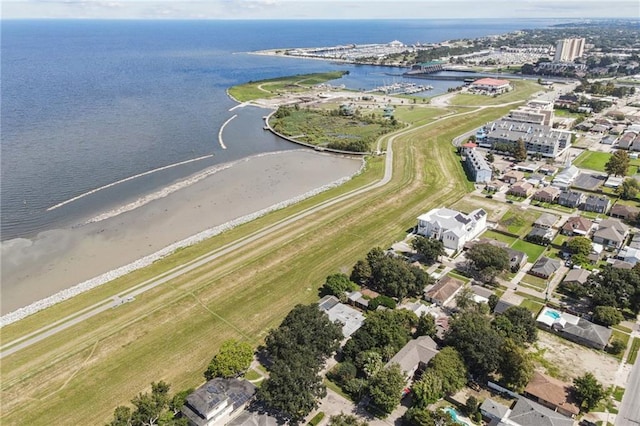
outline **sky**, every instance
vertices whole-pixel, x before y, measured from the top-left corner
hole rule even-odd
[[[487,18],[640,18],[640,3],[636,0],[498,0],[480,1],[458,0],[229,0],[175,0],[167,1],[145,0],[2,0],[1,19],[60,18],[109,19],[342,19]]]

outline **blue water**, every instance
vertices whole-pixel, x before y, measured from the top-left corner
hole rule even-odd
[[[518,29],[548,26],[553,21],[545,20],[272,21],[1,21],[2,82],[0,94],[1,144],[0,175],[1,179],[0,210],[2,239],[32,236],[43,230],[69,225],[187,176],[206,167],[261,152],[291,149],[292,145],[256,128],[243,127],[241,120],[225,129],[226,151],[218,144],[217,135],[221,125],[236,112],[227,111],[236,104],[224,94],[227,87],[243,82],[286,75],[334,70],[349,70],[351,74],[338,81],[350,88],[367,89],[390,81],[389,73],[401,73],[400,69],[338,64],[321,61],[251,55],[245,52],[263,49],[362,43],[384,43],[397,39],[405,43],[430,42],[503,33]],[[209,154],[215,157],[150,175],[118,185],[51,211],[47,208],[96,188],[146,171]],[[427,82],[437,88],[428,95],[442,92],[457,82]],[[246,123],[266,112],[257,110],[241,112]]]
[[[546,315],[554,319],[554,320],[560,318],[561,316],[561,314],[555,311],[549,310],[548,309],[545,313],[545,315]]]
[[[443,410],[450,415],[453,421],[461,425],[467,426],[469,425],[465,422],[461,421],[458,417],[458,413],[455,409],[451,407],[448,407]]]

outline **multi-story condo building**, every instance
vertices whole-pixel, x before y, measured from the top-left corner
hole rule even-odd
[[[556,47],[556,51],[554,57],[554,62],[572,62],[573,60],[582,56],[584,52],[585,40],[584,38],[571,38],[567,39],[558,40]]]
[[[465,149],[465,167],[471,179],[477,183],[486,183],[491,181],[492,175],[492,169],[486,160],[479,152],[474,149]]]

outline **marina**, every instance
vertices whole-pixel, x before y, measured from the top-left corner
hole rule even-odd
[[[373,93],[383,93],[388,95],[411,94],[419,93],[433,89],[433,86],[429,85],[416,84],[414,83],[396,82],[388,85],[378,86],[368,92]]]

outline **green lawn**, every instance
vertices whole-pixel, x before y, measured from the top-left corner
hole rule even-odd
[[[620,386],[616,386],[612,393],[612,395],[616,401],[621,402],[625,391],[625,388],[619,387]]]
[[[533,81],[523,80],[511,80],[511,83],[514,88],[511,92],[499,95],[495,97],[483,95],[468,94],[464,93],[455,95],[450,102],[453,105],[477,106],[484,105],[496,105],[520,100],[528,97],[537,92],[546,91],[546,89]]]
[[[499,221],[499,225],[505,229],[507,232],[523,237],[531,228],[533,223],[541,216],[541,212],[531,209],[524,210],[511,208],[507,211]]]
[[[531,200],[531,205],[541,207],[547,209],[551,209],[566,213],[571,213],[575,211],[576,209],[560,205],[560,204],[544,202],[536,200]]]
[[[535,262],[541,255],[545,251],[546,247],[531,243],[521,240],[517,240],[511,247],[512,249],[524,252],[528,255],[528,262]]]
[[[615,329],[614,328],[612,333],[611,340],[612,342],[615,338],[615,340],[619,340],[625,343],[625,350],[628,345],[629,339],[630,339],[630,335],[628,334]],[[624,350],[619,354],[614,355],[617,359],[621,360],[625,352]]]
[[[248,83],[232,87],[228,89],[229,94],[235,99],[240,102],[245,102],[258,99],[271,98],[277,96],[284,91],[288,92],[305,91],[314,85],[340,78],[345,74],[341,71],[321,73],[302,75],[281,77],[277,78]]]
[[[541,292],[544,292],[547,287],[547,280],[529,274],[525,274],[521,282],[527,284],[531,286],[535,289]]]
[[[251,242],[241,250],[236,250],[138,296],[134,302],[104,312],[2,360],[1,387],[4,397],[0,400],[1,424],[103,424],[109,421],[115,407],[148,390],[151,381],[166,380],[175,391],[200,386],[204,369],[223,341],[232,338],[246,340],[256,347],[262,343],[268,330],[277,326],[295,304],[316,302],[318,288],[329,274],[349,269],[374,246],[386,247],[413,225],[418,215],[433,208],[451,204],[468,193],[470,187],[449,142],[456,136],[503,115],[512,109],[511,105],[453,117],[433,125],[415,129],[397,138],[393,146],[394,172],[388,184],[312,213],[305,219]],[[151,266],[3,328],[1,339],[5,343],[114,295],[162,272],[245,237],[303,210],[380,179],[383,173],[383,158],[371,158],[364,172],[344,185],[229,231],[156,262]]]
[[[632,331],[633,330],[629,328],[619,324],[617,325],[612,326],[612,328],[626,333],[631,333]]]
[[[525,299],[521,302],[520,306],[525,308],[532,312],[533,316],[537,317],[541,310],[544,306],[544,304],[538,302],[530,299]]]
[[[630,364],[634,364],[636,360],[640,346],[640,338],[635,337],[632,341],[630,351],[627,359],[627,363]]]
[[[394,113],[395,118],[403,122],[414,124],[439,118],[450,113],[447,109],[438,108],[421,106],[405,105],[407,106],[397,106]]]
[[[517,241],[517,238],[505,235],[501,233],[493,231],[494,230],[488,230],[481,235],[482,238],[487,238],[492,239],[506,243],[510,246],[516,241]]]
[[[611,153],[590,151],[585,151],[577,157],[573,162],[576,167],[588,169],[603,172],[605,171],[605,165],[611,156]]]

